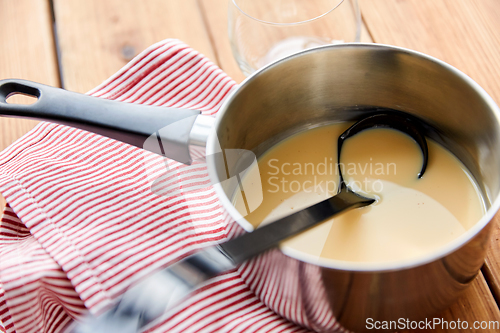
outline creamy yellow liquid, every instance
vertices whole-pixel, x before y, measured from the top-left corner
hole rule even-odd
[[[463,165],[455,156],[441,146],[429,139],[429,164],[422,179],[416,177],[422,166],[422,155],[418,146],[411,138],[400,132],[388,129],[375,129],[362,132],[346,140],[342,149],[341,163],[344,177],[350,187],[368,196],[377,197],[377,202],[368,207],[348,211],[282,243],[281,247],[306,254],[311,258],[331,259],[355,262],[389,262],[421,257],[433,252],[459,236],[474,225],[485,213],[483,202],[476,185]],[[245,196],[235,195],[234,205],[254,227],[265,224],[323,200],[337,193],[339,178],[337,170],[337,138],[348,126],[344,124],[334,124],[302,132],[278,144],[260,158],[257,166],[241,181]],[[262,203],[247,215],[249,207],[248,202],[259,202],[262,195]],[[256,184],[260,172],[262,191]]]

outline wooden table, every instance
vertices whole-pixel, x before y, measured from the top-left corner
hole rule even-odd
[[[0,0],[0,30],[2,34],[0,45],[0,78],[24,78],[79,92],[85,92],[97,85],[124,65],[135,55],[151,44],[166,38],[179,38],[211,59],[238,82],[244,78],[236,64],[231,53],[226,30],[227,0]],[[390,44],[414,49],[437,57],[455,66],[476,80],[496,101],[500,103],[500,0],[359,0],[363,18],[363,41]],[[500,302],[500,252],[499,247],[500,229],[496,225],[489,253],[484,267],[464,296],[440,316],[446,320],[467,320],[471,326],[474,321],[500,321],[500,312],[496,300]],[[4,149],[34,126],[35,121],[0,119],[0,149]]]

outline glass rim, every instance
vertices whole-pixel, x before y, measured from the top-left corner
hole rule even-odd
[[[243,14],[249,18],[262,23],[271,25],[282,26],[288,26],[301,24],[311,22],[321,18],[329,14],[330,13],[343,3],[346,0],[338,0],[338,3],[332,8],[320,15],[306,20],[289,23],[280,23],[262,20],[255,17],[249,14],[245,11],[240,8],[236,2],[238,1],[236,0],[231,0],[231,1],[236,8]]]

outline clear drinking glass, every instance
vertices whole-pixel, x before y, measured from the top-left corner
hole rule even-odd
[[[233,53],[239,66],[245,75],[249,75],[259,68],[273,61],[305,49],[322,45],[349,42],[359,42],[361,26],[361,20],[357,0],[229,0],[228,31]]]

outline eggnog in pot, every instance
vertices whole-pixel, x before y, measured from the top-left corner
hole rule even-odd
[[[263,192],[248,190],[257,178],[249,176],[242,178],[243,195],[234,197],[234,205],[254,227],[265,224],[323,200],[337,193],[339,181],[338,162],[348,186],[365,195],[377,198],[377,202],[368,207],[352,210],[331,219],[312,229],[284,242],[281,246],[289,251],[299,252],[311,259],[377,263],[393,262],[422,257],[438,249],[458,237],[474,225],[485,214],[485,206],[476,184],[465,166],[452,154],[440,145],[428,139],[429,157],[427,170],[421,179],[416,177],[422,166],[422,154],[417,144],[408,136],[398,131],[389,129],[372,129],[364,131],[345,141],[340,161],[337,161],[337,138],[348,126],[344,124],[331,124],[299,133],[279,143],[260,157],[258,165]],[[245,200],[253,201],[251,197],[262,195],[263,199],[261,205],[247,215]]]

